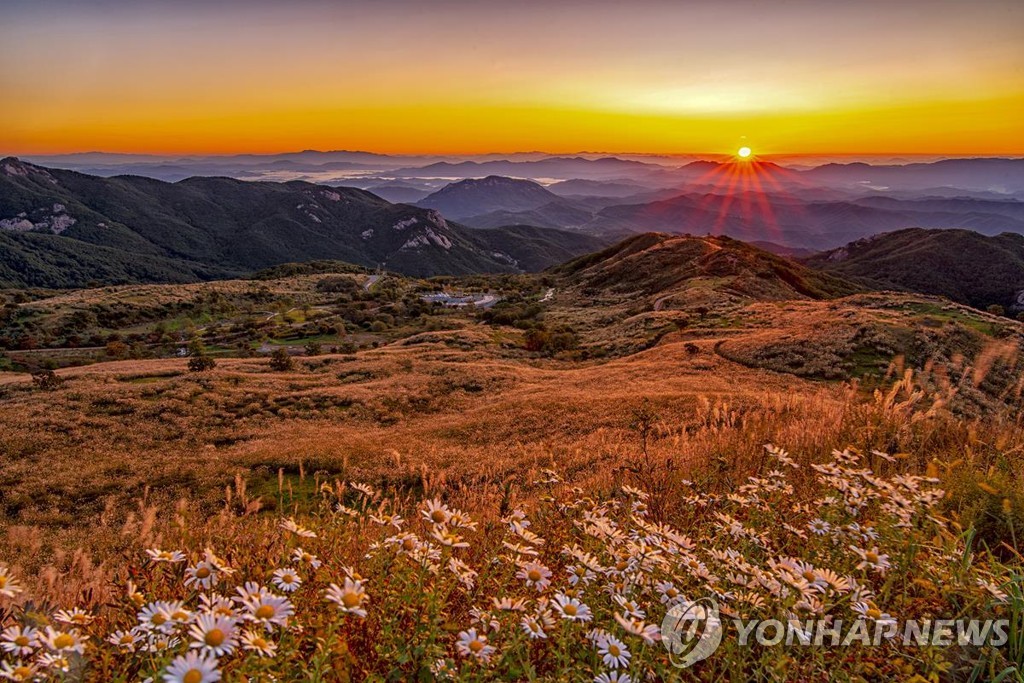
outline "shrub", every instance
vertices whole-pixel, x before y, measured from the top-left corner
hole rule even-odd
[[[59,388],[63,385],[65,380],[59,376],[51,369],[46,369],[32,375],[33,385],[37,388],[43,390],[54,390]]]
[[[217,366],[215,360],[207,355],[203,354],[204,355],[195,355],[190,357],[188,363],[188,369],[193,372],[202,372],[214,369]]]
[[[307,356],[316,356],[321,355],[322,351],[322,345],[318,342],[310,342],[305,345],[304,349]]]
[[[289,371],[294,369],[294,362],[286,347],[277,347],[270,356],[270,366],[272,370],[280,372]]]

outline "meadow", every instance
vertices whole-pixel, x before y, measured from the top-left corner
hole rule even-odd
[[[445,329],[416,329],[377,348],[295,357],[291,369],[273,370],[265,357],[217,356],[214,369],[190,373],[186,358],[133,359],[60,369],[55,386],[34,385],[26,375],[6,375],[0,411],[3,624],[1,676],[15,680],[540,680],[589,681],[693,680],[1021,680],[1024,606],[1020,378],[1012,321],[1009,338],[983,314],[939,309],[899,296],[737,304],[708,314],[673,307],[636,313],[601,304],[581,305],[561,289],[543,315],[551,329],[572,324],[581,346],[557,353],[526,352],[523,327],[471,312],[451,314]],[[709,659],[685,670],[676,668],[659,630],[668,609],[712,596],[728,616],[863,621],[871,628],[909,619],[971,617],[1010,620],[1009,642],[991,648],[944,641],[913,648],[889,641],[877,647],[740,647],[732,633]],[[942,314],[969,319],[923,328],[931,345],[913,346],[899,332]],[[778,361],[779,346],[801,348],[802,366]],[[902,348],[932,355],[922,362],[894,352]],[[803,367],[840,367],[835,375],[799,371]]]

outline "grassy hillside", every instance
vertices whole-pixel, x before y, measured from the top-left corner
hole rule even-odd
[[[747,244],[725,237],[697,237],[647,233],[626,240],[597,253],[590,254],[555,268],[553,272],[564,276],[587,291],[638,292],[645,296],[670,294],[673,289],[686,287],[700,279],[729,280],[719,288],[758,299],[823,298],[855,292],[858,287],[839,278],[821,273]]]
[[[878,286],[945,296],[955,301],[980,308],[995,304],[1011,309],[1024,310],[1024,302],[1017,299],[1024,290],[1024,235],[1009,233],[987,236],[966,230],[939,230],[909,229],[879,235],[851,243],[844,247],[826,252],[806,260],[808,264],[837,275],[860,279]]]

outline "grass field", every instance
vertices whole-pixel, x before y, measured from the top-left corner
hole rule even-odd
[[[552,356],[522,350],[523,329],[481,322],[473,313],[452,314],[450,330],[410,328],[391,343],[357,352],[296,357],[291,370],[273,371],[265,358],[218,357],[215,369],[190,373],[185,358],[136,359],[65,368],[53,389],[35,385],[26,374],[6,373],[0,387],[0,496],[4,566],[24,592],[10,591],[6,621],[88,638],[83,649],[40,649],[66,658],[68,680],[130,680],[163,675],[206,627],[214,594],[239,598],[222,605],[229,648],[216,661],[226,680],[624,680],[709,679],[880,680],[1014,679],[1024,649],[1017,635],[1001,647],[740,648],[732,637],[712,659],[682,673],[659,640],[658,627],[670,606],[715,596],[732,615],[791,618],[795,615],[878,622],[967,614],[1022,623],[1022,471],[1021,374],[1016,322],[1002,335],[951,319],[938,328],[919,325],[920,316],[938,316],[929,299],[867,294],[831,301],[752,302],[702,316],[690,307],[622,313],[614,301],[580,307],[561,289],[543,314],[550,326],[572,322],[581,348]],[[178,609],[185,615],[171,627],[146,626],[135,613]],[[278,622],[258,623],[253,600],[268,600],[288,613]],[[181,551],[182,562],[150,561],[145,550]],[[284,591],[279,578],[293,571],[302,584],[297,592]],[[291,559],[299,548],[318,557],[319,567]],[[577,622],[565,606],[585,606],[593,619]],[[958,307],[949,314],[986,322],[985,315]],[[193,578],[202,568],[218,585]]]

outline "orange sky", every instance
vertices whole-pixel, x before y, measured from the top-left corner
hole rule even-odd
[[[311,148],[417,153],[471,153],[518,150],[695,153],[721,153],[746,142],[760,154],[1024,154],[1024,3],[1007,1],[791,2],[556,1],[478,2],[382,0],[210,1],[6,0],[0,11],[0,153],[27,154],[90,150],[171,153],[277,152]]]

